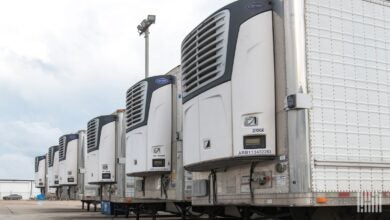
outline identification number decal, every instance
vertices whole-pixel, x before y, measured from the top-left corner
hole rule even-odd
[[[249,155],[268,155],[272,154],[271,150],[263,149],[257,149],[255,150],[240,150],[238,155],[240,156]]]
[[[264,132],[264,128],[254,128],[256,129],[252,129],[252,133],[260,133]]]

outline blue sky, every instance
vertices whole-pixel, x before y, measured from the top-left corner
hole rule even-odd
[[[136,26],[148,14],[157,14],[157,22],[151,29],[151,44],[150,69],[151,75],[164,74],[180,63],[180,44],[187,33],[212,12],[233,1],[231,0],[110,0],[15,0],[0,2],[0,178],[33,179],[33,157],[46,153],[48,147],[57,144],[59,136],[85,128],[87,121],[98,115],[111,113],[119,108],[123,108],[125,92],[131,85],[143,78],[144,68],[144,39],[137,34]]]

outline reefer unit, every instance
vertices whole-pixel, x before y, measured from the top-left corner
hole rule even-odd
[[[115,115],[103,115],[93,119],[88,122],[87,137],[87,154],[86,161],[87,183],[111,183],[115,182],[116,178],[115,167],[116,169],[116,138],[116,119],[117,119]]]
[[[59,170],[60,171],[59,182],[60,185],[77,185],[78,164],[79,138],[79,134],[69,134],[59,137]]]
[[[60,199],[78,199],[83,197],[84,189],[84,164],[84,153],[86,146],[86,130],[81,130],[76,133],[64,135],[59,138],[59,183],[61,187],[60,190]]]
[[[181,139],[181,117],[180,68],[176,67],[164,75],[149,77],[137,83],[127,91],[126,108],[126,175],[138,177],[135,181],[135,198],[147,198],[181,200],[185,200],[185,178],[184,174]]]
[[[390,188],[390,36],[390,3],[384,0],[300,0],[288,1],[240,0],[232,3],[214,13],[191,32],[182,43],[184,165],[187,169],[193,171],[193,205],[218,204],[272,206],[356,206],[357,191],[388,192]],[[382,204],[390,204],[389,198],[383,195]]]
[[[38,188],[45,188],[46,186],[46,155],[41,155],[43,156],[39,156],[35,157],[35,187]]]
[[[225,165],[267,159],[272,159],[275,154],[275,104],[273,39],[272,24],[272,6],[264,1],[250,9],[245,7],[246,1],[239,1],[219,10],[204,21],[185,38],[182,44],[182,65],[183,115],[184,165],[189,170],[198,170],[214,168]]]
[[[110,115],[105,115],[94,118],[88,122],[87,139],[86,170],[86,182],[89,184],[98,184],[102,186],[101,191],[101,196],[110,199],[117,199],[125,197],[125,137],[124,110],[120,109]]]
[[[126,174],[133,176],[144,176],[149,174],[162,173],[167,173],[171,171],[172,116],[172,89],[174,82],[174,77],[170,75],[163,75],[150,77],[137,83],[127,91],[126,102],[126,139],[127,155]]]
[[[48,186],[51,188],[60,186],[59,185],[59,146],[57,145],[49,148],[47,156],[47,165],[48,173],[47,171],[48,179]]]

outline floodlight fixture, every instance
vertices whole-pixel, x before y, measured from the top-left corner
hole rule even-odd
[[[146,19],[143,19],[141,23],[137,26],[138,32],[140,35],[144,34],[145,40],[145,78],[147,78],[149,74],[149,32],[149,27],[153,24],[155,23],[156,17],[155,15],[148,15]]]

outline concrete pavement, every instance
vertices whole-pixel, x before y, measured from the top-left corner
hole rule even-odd
[[[104,219],[125,219],[123,218],[112,218],[111,216],[107,216],[103,215],[99,212],[88,212],[85,210],[81,210],[81,201],[15,201],[8,201],[0,200],[0,220],[41,220],[54,219],[73,220]]]

